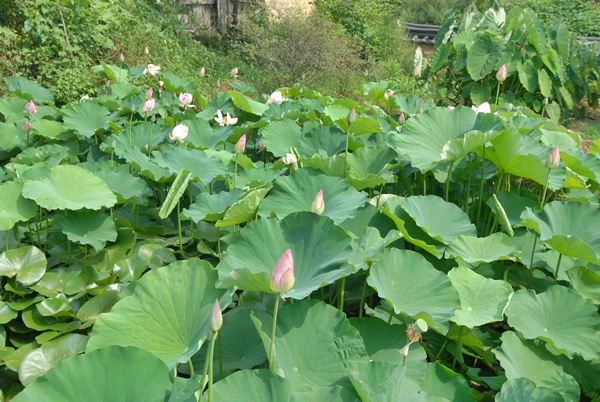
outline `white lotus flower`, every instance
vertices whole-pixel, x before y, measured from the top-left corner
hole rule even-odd
[[[473,105],[472,108],[476,113],[491,113],[491,108],[489,103],[488,102],[484,102],[484,103],[477,107]]]
[[[148,63],[147,68],[144,69],[143,74],[149,73],[150,75],[154,76],[159,73],[160,69],[160,66],[155,65],[151,64],[149,64]]]
[[[384,94],[384,99],[387,100],[388,100],[393,96],[394,92],[393,90],[387,90]]]
[[[170,139],[177,142],[184,142],[185,139],[188,135],[189,127],[183,124],[178,124],[169,135]]]
[[[287,165],[293,165],[293,164],[297,163],[297,159],[295,155],[291,153],[287,153],[282,159],[283,162]]]
[[[267,102],[268,103],[276,104],[280,104],[287,99],[283,98],[282,94],[279,90],[275,90],[270,96]]]
[[[180,93],[179,98],[180,104],[183,106],[188,106],[188,104],[191,108],[191,105],[193,98],[192,94],[188,93]]]
[[[221,111],[217,109],[217,117],[214,117],[214,120],[219,123],[220,126],[234,125],[238,120],[239,119],[235,117],[231,117],[229,113],[227,113],[225,117],[223,116]]]

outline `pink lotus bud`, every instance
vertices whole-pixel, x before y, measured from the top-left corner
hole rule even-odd
[[[26,120],[23,124],[23,126],[22,127],[25,132],[28,133],[31,131],[32,127],[32,125],[30,121]]]
[[[325,206],[322,188],[316,195],[314,199],[313,200],[311,207],[311,212],[321,215],[323,213]]]
[[[270,95],[268,100],[267,103],[277,104],[281,104],[285,99],[283,97],[282,93],[278,90],[276,90]]]
[[[244,152],[245,151],[247,138],[246,134],[242,135],[235,145],[234,149],[235,153],[240,154]]]
[[[192,102],[193,96],[189,93],[181,93],[179,96],[179,100],[181,105],[184,106],[190,105]]]
[[[111,143],[111,148],[115,149],[116,147],[116,141],[114,138]]]
[[[402,125],[405,123],[406,119],[404,112],[401,112],[398,120],[399,124]]]
[[[421,65],[419,64],[415,66],[413,70],[413,74],[416,76],[420,76],[421,74]]]
[[[132,112],[135,112],[136,107],[135,104],[132,103],[130,108]]]
[[[419,105],[419,107],[417,111],[417,113],[422,113],[423,111],[423,105],[421,105],[423,104]]]
[[[145,46],[144,51],[147,56],[149,54],[149,50],[148,46]]]
[[[236,67],[231,70],[231,75],[235,77],[236,76],[238,75],[239,69],[240,68]]]
[[[294,269],[294,263],[291,249],[287,249],[286,251],[278,261],[274,267],[270,279],[270,287],[272,291],[281,295],[288,292],[292,289],[295,282]]]
[[[496,75],[497,80],[500,82],[504,82],[507,76],[507,69],[506,64],[503,64],[498,71]]]
[[[543,101],[545,105],[549,103],[549,98],[550,97],[546,96]]]
[[[550,170],[557,168],[560,162],[560,156],[559,147],[555,146],[549,155],[546,161],[545,166]]]
[[[297,159],[295,155],[292,153],[288,153],[283,157],[282,157],[281,161],[287,165],[292,165],[297,163]]]
[[[189,127],[183,124],[179,124],[174,127],[173,131],[169,134],[169,138],[174,141],[179,142],[184,142],[185,139],[188,135],[189,131]]]
[[[25,111],[30,114],[38,113],[37,112],[37,107],[33,101],[34,100],[30,100],[25,106]]]
[[[221,79],[217,79],[216,84],[217,88],[220,88],[221,85],[220,80]]]
[[[141,109],[142,111],[146,113],[150,113],[155,107],[156,106],[156,102],[154,98],[150,98],[144,103]]]
[[[352,108],[347,116],[347,120],[348,124],[349,125],[353,124],[356,120],[356,112],[355,108]]]
[[[258,146],[259,152],[263,152],[265,149],[264,144],[261,138],[258,143]]]
[[[200,69],[200,74],[203,78],[205,76],[206,72],[206,70],[204,66]]]
[[[145,96],[146,100],[148,100],[152,98],[153,94],[153,88],[150,88],[146,91]]]
[[[121,62],[125,62],[123,61],[125,60],[124,55],[122,51],[119,53],[119,58]]]
[[[209,318],[208,329],[208,333],[215,333],[219,332],[223,325],[223,318],[221,310],[218,299],[216,299],[211,310]]]

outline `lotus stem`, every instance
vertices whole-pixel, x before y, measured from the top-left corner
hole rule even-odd
[[[528,287],[531,287],[532,278],[533,274],[533,263],[536,245],[537,243],[538,237],[537,235],[534,239],[533,248],[532,248],[530,261],[529,268]]]
[[[544,208],[546,197],[547,190],[549,182],[550,170],[549,168],[548,171],[545,185],[543,190],[541,203],[540,210],[540,211]]]
[[[151,153],[151,148],[152,148],[151,144],[152,140],[152,132],[153,124],[151,124],[149,133],[148,146],[148,157],[150,157]]]
[[[208,391],[208,402],[212,402],[213,382],[213,368],[214,348],[216,339],[218,335],[218,332],[212,333],[212,335],[209,347],[208,363],[209,365],[208,376],[209,374]]]
[[[454,161],[453,160],[450,164],[447,175],[446,184],[445,182],[444,197],[445,201],[448,202],[449,187],[451,176],[452,170],[454,163]]]
[[[562,254],[559,254],[559,258],[558,259],[555,273],[554,278],[554,285],[558,284],[557,283],[559,270],[561,262],[562,256]]]
[[[465,212],[468,216],[469,214],[469,205],[471,185],[472,173],[472,153],[469,153],[469,173],[467,183],[467,188],[465,200]]]
[[[219,335],[218,337],[218,348],[219,368],[219,373],[221,380],[224,376],[223,366],[222,351],[222,339]]]
[[[436,355],[433,359],[432,361],[434,362],[438,360],[442,353],[444,351],[448,341],[448,338],[445,338],[441,348],[440,349]]]
[[[188,367],[190,375],[190,377],[194,375],[194,369],[193,364],[191,358],[188,361]]]
[[[345,277],[341,279],[341,284],[338,290],[339,290],[340,297],[339,298],[339,304],[338,306],[340,311],[343,312],[344,306],[345,291],[345,287],[346,277]]]
[[[499,82],[497,87],[497,91],[495,101],[495,105],[498,105],[499,94],[500,90],[501,83]]]
[[[483,194],[484,187],[485,167],[485,144],[483,145],[482,154],[482,164],[481,171],[479,195],[478,206],[477,218],[476,223],[479,224],[482,210],[482,206]]]
[[[235,163],[234,173],[233,182],[233,188],[237,187],[236,186],[236,180],[237,172],[238,162],[239,154],[236,154]]]
[[[177,204],[177,216],[178,230],[179,244],[180,252],[183,253],[182,233],[182,228],[180,214],[181,214],[180,209],[180,201],[178,201]]]
[[[367,281],[368,275],[365,275],[365,278],[363,284],[361,295],[359,310],[359,318],[363,318],[363,312],[364,308],[366,291],[367,287]]]
[[[349,128],[348,129],[346,132],[345,152],[344,155],[344,173],[343,178],[347,177],[348,166],[347,159],[349,144],[349,137],[350,133]]]
[[[462,327],[463,326],[459,327],[459,335],[458,335],[456,351],[453,357],[452,366],[452,370],[454,370],[458,354],[459,354],[462,348],[461,338],[462,336]]]
[[[269,352],[269,359],[270,369],[274,374],[274,366],[275,368],[274,359],[274,354],[273,356],[274,348],[274,344],[276,329],[276,323],[278,314],[280,295],[278,295],[275,300],[274,315],[272,330],[271,335],[271,342]]]

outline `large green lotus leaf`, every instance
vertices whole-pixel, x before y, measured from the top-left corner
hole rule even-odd
[[[446,245],[439,241],[434,239],[430,236],[420,227],[416,223],[412,217],[403,209],[402,202],[404,199],[398,196],[392,196],[385,201],[382,211],[384,215],[388,216],[394,222],[406,241],[419,247],[438,258],[442,258]]]
[[[93,136],[97,130],[101,129],[108,130],[109,128],[108,123],[112,118],[110,111],[98,103],[91,101],[81,102],[74,105],[69,109],[64,110],[63,124],[65,128],[76,130],[81,136],[88,138]]]
[[[497,198],[503,207],[503,208],[512,227],[513,226],[521,223],[521,214],[527,207],[540,209],[540,202],[536,195],[528,191],[520,191],[514,188],[509,192],[502,192],[496,193]],[[488,206],[492,209],[493,200],[491,198],[488,202]]]
[[[117,238],[117,233],[115,225],[112,219],[107,213],[100,211],[93,211],[85,210],[77,213],[72,213],[61,220],[62,231],[70,241],[77,242],[84,245],[90,245],[98,251],[105,247],[106,241],[115,241]]]
[[[362,147],[348,155],[348,163],[349,167],[348,180],[352,186],[358,190],[380,186],[385,183],[394,183],[393,173],[389,170],[394,166],[390,164],[398,154],[386,144],[382,143],[375,147]]]
[[[447,274],[453,286],[458,292],[461,303],[461,307],[455,310],[452,320],[460,325],[472,328],[492,322],[503,320],[503,314],[506,307],[513,292],[511,286],[508,282],[486,278],[465,267],[458,267],[453,269]]]
[[[117,196],[117,202],[121,204],[125,203],[141,205],[146,203],[146,197],[152,193],[146,182],[141,178],[133,175],[126,171],[117,171],[108,169],[96,168],[92,168],[91,171],[97,176],[106,182],[109,187]]]
[[[239,108],[245,112],[260,116],[269,108],[269,106],[258,102],[251,99],[238,92],[230,90],[226,92],[231,98],[234,105]]]
[[[145,176],[156,182],[167,182],[172,175],[167,168],[159,167],[153,160],[146,155],[142,153],[140,149],[136,147],[127,147],[120,152],[116,151],[118,156],[125,159],[128,163],[132,165]]]
[[[186,138],[186,142],[188,142],[197,148],[204,149],[213,149],[220,143],[228,138],[231,134],[233,130],[232,126],[221,127],[217,129],[213,129],[210,125],[209,122],[201,118],[196,118],[192,120],[185,120],[181,123],[188,126],[188,135]]]
[[[397,314],[404,313],[416,319],[421,318],[425,320],[430,327],[436,328],[445,334],[449,328],[449,320],[453,315],[455,309],[460,307],[460,300],[458,292],[454,289],[448,277],[436,269],[421,255],[413,251],[394,249],[385,249],[380,258],[372,267],[368,279],[368,284],[377,290],[379,296],[389,301]]]
[[[475,81],[481,80],[491,73],[497,70],[502,62],[501,58],[503,57],[505,44],[505,38],[501,35],[494,35],[485,34],[478,35],[475,41],[468,50],[467,59],[467,69],[471,78]]]
[[[295,170],[290,176],[283,176],[276,180],[272,191],[259,207],[259,214],[263,217],[276,216],[280,219],[294,212],[310,211],[313,200],[319,191],[323,189],[323,196],[325,207],[322,215],[330,218],[337,224],[355,216],[358,208],[365,204],[367,197],[363,192],[358,192],[348,184],[347,180],[337,177],[332,177],[305,169]]]
[[[589,178],[598,183],[600,180],[600,158],[589,154],[585,154],[579,151],[567,151],[561,149],[560,156],[561,154],[561,159],[566,165],[566,166],[579,175]]]
[[[600,225],[600,212],[595,208],[583,204],[572,202],[562,202],[554,201],[546,205],[538,215],[528,208],[522,213],[523,225],[534,230],[540,234],[540,240],[561,254],[585,260],[600,265],[600,237],[597,229]]]
[[[19,368],[19,378],[22,384],[28,386],[32,381],[46,373],[49,369],[66,360],[76,355],[84,352],[89,337],[81,334],[68,334],[45,343],[40,347],[29,353],[23,360]]]
[[[262,137],[263,143],[266,149],[276,157],[282,157],[290,152],[290,147],[297,147],[301,139],[302,135],[301,130],[294,120],[285,119],[283,120],[270,122],[268,125],[260,129],[259,133]]]
[[[8,152],[12,150],[17,147],[22,149],[26,148],[26,135],[13,124],[5,123],[0,121],[0,151],[4,151]]]
[[[475,402],[475,400],[465,379],[465,378],[443,365],[437,362],[435,363],[428,363],[426,372],[422,382],[420,384],[420,388],[427,393],[428,397],[435,397],[444,398],[449,401],[456,401]]]
[[[557,348],[566,351],[571,358],[574,353],[581,354],[587,361],[600,357],[600,338],[597,333],[600,328],[600,318],[596,311],[596,307],[586,301],[574,290],[560,286],[552,286],[542,293],[537,295],[534,291],[519,290],[514,294],[506,311],[508,323],[521,333],[527,339],[539,338],[550,342]]]
[[[577,381],[588,396],[593,397],[595,396],[600,388],[600,359],[589,361],[584,360],[581,356],[575,355],[572,359],[563,355],[559,355],[558,358],[565,372],[573,376]]]
[[[364,344],[358,331],[350,325],[344,314],[337,309],[321,301],[313,300],[304,300],[292,304],[288,304],[281,308],[278,314],[275,338],[273,361],[269,363],[275,367],[274,372],[290,380],[298,391],[309,391],[314,388],[340,385],[350,390],[353,388],[345,372],[354,362],[367,361],[368,357]],[[273,315],[265,311],[253,310],[252,318],[263,342],[266,351],[270,349]]]
[[[44,375],[35,380],[11,401],[18,402],[72,402],[76,401],[103,402],[109,401],[120,402],[163,402],[172,388],[172,383],[169,370],[163,362],[148,352],[137,348],[112,346],[74,357],[52,368]]]
[[[445,255],[449,258],[459,258],[470,264],[478,264],[487,263],[499,260],[515,260],[515,254],[517,250],[516,240],[503,233],[495,233],[491,235],[483,238],[479,238],[472,236],[459,236],[453,240],[447,249]]]
[[[217,401],[240,402],[256,401],[267,402],[288,402],[295,401],[293,393],[293,384],[290,380],[271,373],[268,369],[259,369],[257,370],[244,370],[238,371],[216,383],[213,388],[213,400]],[[207,391],[203,396],[203,400],[207,400]]]
[[[26,221],[35,216],[37,209],[36,203],[31,200],[24,198],[21,194],[23,185],[21,183],[13,182],[6,182],[0,186],[0,231],[9,230],[18,222],[22,221]]]
[[[327,156],[331,156],[337,153],[344,148],[346,136],[339,128],[322,125],[318,125],[307,130],[307,124],[305,122],[304,133],[298,146],[299,155],[303,158],[310,158],[316,152],[324,153]]]
[[[222,218],[226,209],[230,206],[237,202],[244,192],[240,188],[236,188],[229,192],[224,191],[214,194],[209,194],[208,192],[204,192],[198,195],[188,209],[182,210],[182,216],[191,219],[196,223],[197,223],[203,220],[210,221],[216,221]]]
[[[556,402],[563,402],[564,398],[557,392],[545,387],[536,387],[536,384],[532,381],[526,378],[517,378],[508,381],[503,384],[500,392],[496,395],[495,400],[498,402],[529,402],[533,401]]]
[[[495,131],[500,130],[502,126],[501,120],[493,114],[477,113],[470,108],[458,107],[454,109],[439,108],[430,109],[408,120],[402,129],[402,134],[395,137],[394,142],[394,148],[400,154],[407,155],[413,166],[424,172],[431,170],[439,164],[456,160],[482,145],[496,136]]]
[[[195,91],[194,85],[188,81],[170,72],[165,72],[161,74],[161,78],[164,82],[165,88],[169,91],[173,93],[190,92],[190,93]]]
[[[542,345],[537,345],[531,341],[522,341],[513,331],[507,331],[501,335],[502,344],[499,348],[494,350],[494,352],[502,367],[508,380],[514,380],[521,377],[526,378],[534,382],[537,387],[545,387],[559,393],[568,402],[575,402],[580,400],[580,388],[576,380],[570,375],[564,372],[556,357],[551,353]]]
[[[0,254],[0,276],[12,277],[16,275],[17,281],[26,286],[31,285],[40,280],[46,271],[47,263],[46,256],[41,250],[34,246],[23,246],[23,247],[8,250]]]
[[[32,147],[28,148],[12,159],[12,162],[18,165],[28,165],[32,166],[38,163],[44,162],[49,165],[57,165],[69,158],[70,149],[68,147],[56,144],[48,144],[38,147]],[[31,180],[31,177],[26,178]]]
[[[113,207],[117,201],[116,197],[104,181],[85,169],[72,165],[58,165],[51,168],[48,176],[43,179],[27,181],[23,187],[22,193],[24,197],[36,201],[38,205],[49,210],[60,209],[79,210],[84,208],[96,210],[106,207]]]
[[[214,367],[217,368],[222,363],[224,374],[234,370],[239,370],[250,369],[263,363],[268,359],[260,337],[250,317],[250,309],[244,308],[245,309],[236,308],[223,315],[223,326],[219,334],[219,353],[215,349],[214,358]],[[202,372],[207,354],[207,347],[205,347],[193,356],[192,361],[197,372]]]
[[[380,319],[374,317],[360,318],[353,317],[349,318],[350,324],[358,330],[365,344],[370,360],[384,362],[392,363],[397,366],[405,364],[407,367],[406,377],[418,384],[423,377],[427,368],[426,353],[420,343],[413,343],[410,347],[406,362],[404,363],[405,358],[399,351],[409,343],[406,333],[406,325],[391,325]]]
[[[423,231],[436,240],[448,245],[452,240],[460,235],[467,235],[476,236],[476,227],[471,223],[467,214],[454,203],[447,202],[435,195],[427,196],[411,196],[400,201],[400,205]]]
[[[412,94],[406,97],[398,95],[394,95],[391,100],[392,102],[392,106],[399,109],[402,112],[411,115],[415,115],[419,113],[419,109],[422,105],[422,112],[435,107],[436,105],[416,95]],[[383,97],[383,92],[380,97]]]
[[[227,170],[222,161],[214,157],[210,157],[200,150],[196,150],[187,148],[183,148],[172,146],[167,147],[161,147],[161,152],[154,152],[153,157],[158,165],[169,170],[173,174],[178,174],[183,168],[190,172],[193,178],[207,185],[216,177],[227,174]]]
[[[10,124],[10,126],[16,127],[14,123],[22,119],[25,106],[28,101],[21,97],[4,97],[0,99],[0,112],[4,117],[3,121]]]
[[[577,266],[568,270],[568,277],[574,289],[585,298],[596,304],[600,304],[600,277],[599,273],[582,266]]]
[[[4,77],[3,80],[7,83],[9,91],[12,92],[29,100],[35,100],[36,102],[49,103],[54,103],[54,97],[50,91],[37,83],[24,77]]]
[[[331,219],[308,212],[301,212],[289,215],[281,221],[273,219],[263,219],[252,222],[242,229],[228,248],[225,256],[218,266],[219,279],[218,286],[222,288],[236,287],[243,290],[273,293],[270,288],[270,274],[276,263],[289,247],[292,251],[296,281],[293,289],[284,296],[301,299],[326,284],[332,283],[351,272],[351,266],[345,262],[352,254],[351,240],[348,234],[342,229],[335,225]]]
[[[94,325],[92,335],[87,346],[87,351],[103,348],[111,345],[134,346],[151,352],[162,360],[171,369],[178,363],[185,363],[198,351],[206,337],[209,314],[215,299],[219,299],[222,306],[228,305],[229,297],[224,290],[215,288],[217,274],[210,263],[195,258],[176,262],[164,267],[155,269],[147,273],[137,282],[133,295],[123,299],[116,304],[109,313],[101,314]]]
[[[38,133],[42,136],[52,140],[63,139],[67,139],[73,135],[70,133],[65,133],[66,130],[62,123],[56,121],[44,119],[40,119],[32,122],[32,128]]]
[[[128,127],[121,131],[120,135],[108,137],[110,139],[114,138],[115,142],[115,153],[120,156],[123,151],[129,148],[133,147],[143,151],[147,156],[148,152],[148,144],[150,141],[151,148],[155,148],[164,141],[167,136],[168,129],[166,126],[153,123],[149,121],[145,121],[134,125],[130,128]]]
[[[256,217],[259,205],[270,190],[270,187],[263,187],[250,190],[240,196],[239,200],[232,204],[225,212],[222,219],[214,225],[218,227],[234,225],[248,222]]]
[[[485,159],[489,160],[495,164],[504,173],[531,179],[542,185],[546,185],[546,180],[548,176],[548,170],[545,165],[546,158],[550,151],[538,145],[537,141],[530,136],[522,135],[516,130],[504,130],[502,134],[492,140],[493,147],[486,147],[485,152]],[[551,171],[548,186],[550,189],[557,190],[561,188],[565,182],[566,170],[562,164],[558,168]],[[482,151],[478,149],[477,153],[479,157],[483,156]]]
[[[402,364],[377,361],[371,361],[367,362],[354,363],[348,371],[348,375],[362,402],[394,401],[423,401],[427,400],[424,392],[419,389],[418,384],[407,377],[407,366]]]

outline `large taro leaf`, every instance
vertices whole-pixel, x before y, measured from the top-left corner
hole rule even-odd
[[[350,325],[344,314],[337,309],[320,301],[314,300],[304,300],[293,304],[288,304],[281,308],[278,314],[273,357],[274,361],[269,362],[276,373],[290,380],[297,391],[311,391],[316,388],[340,385],[350,390],[354,389],[346,375],[346,369],[356,362],[367,361],[368,358],[364,344],[358,331]],[[264,311],[256,310],[252,312],[252,318],[263,342],[265,350],[269,350],[271,341],[271,330],[273,322],[273,315]]]
[[[452,320],[458,324],[472,328],[496,321],[502,321],[504,310],[508,303],[512,292],[512,287],[505,281],[486,278],[465,267],[458,267],[451,270],[448,275],[453,286],[458,292],[461,303],[461,307],[455,310]]]
[[[63,119],[65,128],[72,129],[78,132],[81,136],[89,138],[93,136],[98,129],[109,130],[108,122],[111,120],[111,115],[108,109],[98,103],[91,101],[76,103],[72,108],[64,110],[64,115]]]
[[[8,250],[0,254],[0,276],[12,277],[16,275],[17,281],[26,286],[34,284],[41,279],[46,271],[47,261],[45,254],[41,250],[34,246],[24,246],[22,247]]]
[[[460,307],[459,293],[454,289],[448,277],[436,269],[421,255],[413,251],[394,249],[385,249],[380,258],[372,267],[368,279],[368,284],[377,290],[378,295],[388,301],[393,307],[397,314],[404,313],[416,319],[421,318],[425,320],[429,326],[439,329],[443,334],[449,330],[449,320],[453,316],[455,309]]]
[[[514,254],[517,252],[517,245],[516,240],[503,233],[495,233],[491,235],[483,238],[478,238],[474,236],[458,236],[452,241],[446,251],[446,258],[459,258],[470,264],[475,264],[488,263],[499,260],[515,260]]]
[[[523,220],[523,225],[534,230],[540,235],[540,239],[547,245],[561,254],[581,259],[596,264],[600,264],[600,238],[598,230],[600,226],[600,212],[595,208],[583,204],[572,202],[562,202],[554,201],[546,205],[541,212],[536,214],[528,207],[521,216]]]
[[[31,200],[24,198],[21,194],[23,185],[21,183],[13,182],[6,182],[0,186],[0,231],[9,230],[18,222],[22,221],[26,221],[35,216],[37,209],[36,203]]]
[[[292,251],[296,281],[293,289],[284,296],[298,299],[302,299],[325,284],[329,284],[350,273],[352,268],[346,261],[352,253],[351,240],[349,235],[329,218],[308,212],[301,212],[289,215],[281,221],[274,219],[264,219],[252,222],[242,229],[228,248],[226,255],[217,267],[219,278],[218,286],[222,288],[236,287],[243,290],[273,293],[270,288],[270,274],[276,263],[289,247]]]
[[[485,33],[477,36],[475,41],[468,50],[467,59],[467,69],[471,77],[475,82],[483,79],[490,73],[497,70],[502,63],[501,59],[504,53],[505,41],[503,35],[492,35]]]
[[[178,174],[183,168],[192,173],[193,181],[199,181],[207,185],[216,177],[227,173],[227,169],[221,160],[208,156],[204,151],[186,148],[182,148],[174,146],[163,146],[160,153],[154,151],[153,156],[158,165],[169,170],[173,174]]]
[[[104,181],[89,171],[80,167],[72,165],[58,165],[51,168],[48,176],[44,178],[25,182],[22,192],[24,197],[36,201],[38,205],[49,210],[60,209],[79,210],[84,208],[96,210],[106,207],[113,207],[117,201],[116,197]]]
[[[533,401],[556,402],[563,402],[564,398],[557,392],[545,387],[536,387],[536,384],[532,381],[526,378],[515,378],[504,383],[500,392],[496,395],[495,400],[498,402],[529,402]]]
[[[312,202],[319,190],[323,190],[323,197],[325,205],[323,216],[329,217],[337,224],[355,216],[358,208],[365,204],[367,197],[363,192],[358,192],[348,184],[347,180],[337,177],[332,177],[305,169],[295,170],[290,176],[283,176],[274,182],[274,187],[270,194],[259,206],[259,214],[263,217],[275,216],[281,218],[295,212],[310,211]]]
[[[268,402],[287,402],[296,401],[293,394],[293,384],[290,380],[274,374],[266,369],[259,369],[257,370],[242,370],[236,372],[215,384],[213,390],[213,399],[216,401],[241,402],[255,401]],[[207,399],[207,393],[205,392],[203,400]]]
[[[492,114],[478,113],[469,108],[463,107],[458,107],[452,110],[445,108],[436,108],[428,110],[408,120],[402,129],[401,135],[396,136],[394,140],[394,148],[400,154],[408,156],[412,165],[423,172],[427,172],[442,163],[455,161],[499,135],[502,124],[500,118]]]
[[[600,329],[600,318],[596,311],[596,307],[582,298],[576,291],[562,286],[552,286],[542,293],[537,295],[534,291],[519,290],[514,294],[506,311],[508,322],[527,339],[539,338],[551,342],[557,349],[565,351],[571,358],[574,353],[581,354],[584,359],[589,360],[600,357],[600,337],[597,333]]]
[[[301,130],[294,120],[288,119],[278,121],[274,121],[263,128],[259,130],[265,148],[276,157],[282,157],[290,152],[290,147],[297,147],[301,139],[302,135]]]
[[[106,241],[115,241],[117,238],[117,231],[114,223],[110,216],[105,212],[101,211],[96,211],[84,210],[77,213],[72,213],[61,220],[62,231],[67,237],[71,241],[86,245],[90,245],[98,251],[105,247]]]
[[[526,378],[534,382],[537,387],[544,387],[559,393],[563,397],[566,402],[575,402],[580,400],[580,388],[576,380],[570,375],[564,372],[556,357],[543,346],[534,344],[532,341],[522,341],[513,331],[507,331],[501,336],[502,344],[499,348],[494,350],[494,352],[502,367],[508,380],[514,380],[518,378]]]
[[[215,288],[217,274],[210,263],[195,258],[176,262],[164,267],[151,270],[137,282],[133,295],[123,299],[116,304],[109,313],[101,314],[96,321],[90,340],[87,346],[87,351],[103,348],[111,345],[134,346],[151,352],[162,360],[171,369],[178,363],[185,363],[198,351],[206,337],[209,314],[216,298],[223,307],[229,303],[229,296],[224,290]]]
[[[18,402],[71,402],[75,401],[98,402],[112,401],[117,402],[163,402],[172,388],[172,383],[169,370],[163,362],[148,352],[137,348],[127,347],[110,346],[102,349],[74,357],[52,368],[44,375],[36,379],[11,401]]]

